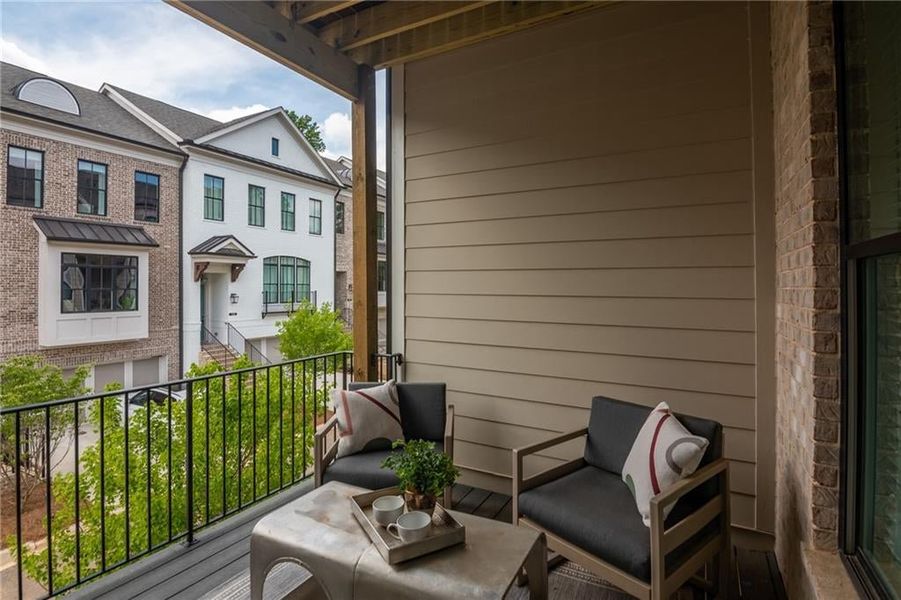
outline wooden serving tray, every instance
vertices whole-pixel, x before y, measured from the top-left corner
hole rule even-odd
[[[389,534],[386,528],[372,521],[372,504],[377,498],[387,495],[401,495],[400,489],[395,487],[373,491],[351,497],[352,512],[381,555],[388,564],[396,564],[458,544],[465,542],[465,527],[456,520],[440,504],[436,504],[432,519],[432,526],[429,535],[422,540],[406,543]]]

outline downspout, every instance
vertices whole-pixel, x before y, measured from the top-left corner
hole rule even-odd
[[[178,299],[179,303],[178,310],[178,362],[179,360],[178,368],[179,378],[183,378],[184,372],[184,309],[183,305],[184,301],[184,259],[183,255],[184,235],[184,173],[190,156],[186,153],[179,168],[179,175],[178,182],[179,188],[178,211],[179,218],[178,253]]]
[[[336,214],[336,208],[339,196],[343,188],[340,184],[336,190],[333,200],[333,224],[332,228],[333,232],[333,285],[332,310],[337,311],[338,307],[336,306],[338,281],[337,276],[337,232],[334,221]]]

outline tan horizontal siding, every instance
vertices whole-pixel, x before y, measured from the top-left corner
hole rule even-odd
[[[501,487],[511,471],[510,450],[585,425],[592,396],[603,395],[652,407],[664,399],[678,412],[712,417],[725,425],[725,452],[732,465],[732,501],[735,523],[755,528],[759,489],[757,403],[758,374],[754,172],[747,5],[720,3],[622,4],[407,65],[405,72],[405,305],[403,317],[408,379],[447,381],[450,401],[458,407],[456,459],[471,482]],[[527,474],[581,454],[584,443],[574,441],[540,453],[527,463]]]

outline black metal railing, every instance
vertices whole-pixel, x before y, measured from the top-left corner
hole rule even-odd
[[[218,336],[202,324],[201,327],[201,346],[213,360],[217,361],[223,369],[227,370],[231,368],[235,361],[236,353],[219,339]]]
[[[256,345],[251,342],[235,327],[230,323],[226,322],[227,332],[227,345],[231,348],[238,354],[245,354],[254,364],[272,364],[272,362]]]
[[[307,291],[308,292],[292,293],[289,298],[273,292],[262,291],[262,316],[264,317],[270,314],[289,314],[293,313],[308,303],[315,309],[317,305],[317,290]]]
[[[48,598],[65,592],[178,541],[192,542],[199,531],[311,475],[313,466],[312,450],[314,429],[328,418],[330,390],[346,387],[353,376],[353,354],[347,350],[275,364],[218,372],[215,365],[199,367],[192,377],[157,385],[115,390],[79,397],[0,409],[0,460],[15,484],[0,506],[14,506],[16,529],[11,554],[16,558],[16,586],[21,600],[26,577],[39,584]],[[403,358],[398,354],[376,356],[379,377],[397,376]],[[60,440],[54,447],[74,453],[70,457],[51,456],[51,439]]]

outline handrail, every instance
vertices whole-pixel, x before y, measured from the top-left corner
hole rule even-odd
[[[205,325],[201,324],[201,344],[213,344],[223,349],[226,354],[225,360],[226,364],[220,365],[227,369],[231,366],[228,359],[231,358],[233,362],[232,350],[221,341],[213,332],[208,329]]]
[[[21,524],[28,493],[24,484],[38,476],[45,484],[46,501],[44,530],[26,532],[32,541],[36,533],[46,536],[46,544],[26,542],[20,525],[16,531],[16,574],[20,587],[27,576],[35,579],[47,589],[46,597],[56,596],[181,540],[195,541],[198,532],[312,475],[312,430],[327,417],[326,407],[331,389],[346,389],[353,376],[353,352],[338,351],[267,365],[260,365],[147,385],[0,409],[0,419],[8,420],[11,439],[2,442],[17,453],[24,449],[23,441],[43,434],[49,439],[52,426],[61,427],[76,448],[76,461],[63,469],[42,465],[38,473],[30,468],[24,452],[7,466],[18,484],[14,487],[17,524]],[[377,357],[387,365],[379,375],[393,373],[404,358],[394,353]],[[75,532],[75,547],[58,543],[60,532]],[[81,439],[85,416],[89,414],[95,437]],[[53,496],[53,491],[74,484],[74,495]],[[203,326],[200,332],[212,342],[223,344]],[[99,507],[99,522],[94,512],[78,511],[86,506]],[[123,518],[125,543],[121,545]],[[74,572],[65,569],[74,564]]]
[[[272,362],[256,345],[251,342],[235,327],[230,322],[226,322],[227,330],[227,339],[228,345],[232,348],[239,354],[245,354],[253,362],[258,362],[264,364],[272,364]],[[233,342],[233,336],[235,340],[241,342],[241,349]]]

